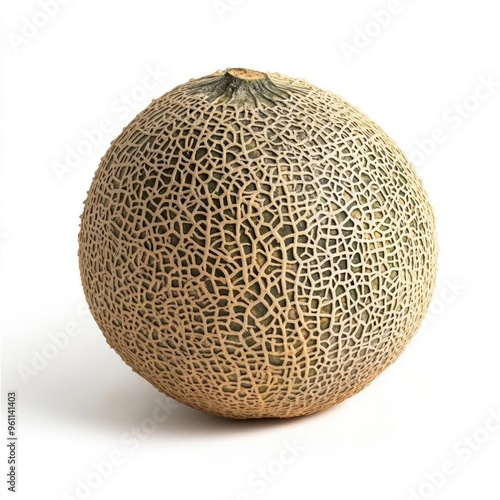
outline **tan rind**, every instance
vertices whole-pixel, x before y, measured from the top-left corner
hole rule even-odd
[[[370,119],[340,97],[298,80],[275,74],[267,74],[278,90],[275,97],[249,99],[241,91],[211,100],[199,87],[225,75],[221,72],[179,86],[154,101],[131,122],[109,148],[96,173],[84,206],[79,237],[79,259],[83,286],[91,310],[109,345],[137,372],[164,393],[196,409],[233,418],[289,417],[313,413],[339,402],[361,390],[398,357],[416,331],[429,304],[436,277],[437,245],[433,212],[419,178],[397,145]],[[273,86],[264,88],[271,95]]]

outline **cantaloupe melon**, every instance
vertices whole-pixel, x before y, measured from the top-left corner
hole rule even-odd
[[[79,258],[83,286],[91,310],[108,343],[131,368],[167,395],[187,405],[217,415],[235,418],[289,417],[309,414],[333,405],[360,391],[398,357],[418,328],[429,303],[436,276],[437,246],[433,212],[418,176],[400,149],[372,120],[338,96],[297,79],[243,69],[229,69],[181,85],[152,102],[123,131],[107,151],[95,175],[84,206],[79,237]]]

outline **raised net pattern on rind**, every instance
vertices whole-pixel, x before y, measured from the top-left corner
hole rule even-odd
[[[335,404],[361,390],[399,355],[417,329],[429,303],[435,279],[437,249],[433,213],[419,179],[399,148],[376,124],[339,97],[300,81],[271,74],[272,82],[303,89],[271,105],[244,106],[210,101],[201,94],[190,92],[196,80],[180,86],[156,100],[129,124],[104,156],[90,188],[82,216],[79,257],[83,285],[92,313],[108,342],[133,369],[166,394],[186,404],[211,413],[235,418],[284,417],[308,414]]]

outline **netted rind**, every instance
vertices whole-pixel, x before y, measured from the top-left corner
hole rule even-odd
[[[79,257],[83,286],[92,312],[108,342],[133,369],[166,394],[186,404],[211,413],[236,418],[285,417],[308,414],[333,405],[361,390],[399,355],[417,329],[430,300],[435,280],[437,249],[433,213],[419,179],[399,148],[375,123],[339,97],[301,81],[269,73],[269,80],[284,92],[270,104],[264,100],[218,99],[194,89],[200,80],[192,80],[157,99],[128,125],[104,156],[89,191],[82,217]]]

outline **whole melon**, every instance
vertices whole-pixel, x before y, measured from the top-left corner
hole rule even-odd
[[[94,177],[84,208],[79,236],[79,261],[84,290],[92,313],[106,339],[130,367],[164,393],[189,406],[212,414],[235,418],[289,417],[310,414],[339,402],[361,390],[397,358],[417,330],[430,301],[436,274],[437,250],[434,215],[419,178],[399,147],[370,119],[340,97],[301,80],[244,69],[228,69],[181,85],[155,100],[127,126],[107,151]]]

